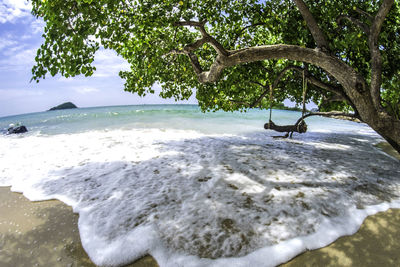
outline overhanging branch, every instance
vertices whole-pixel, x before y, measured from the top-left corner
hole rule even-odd
[[[331,112],[312,112],[308,113],[299,119],[298,120],[296,123],[296,125],[306,118],[312,116],[316,116],[333,117],[343,117],[350,118],[354,120],[357,119],[361,120],[360,117],[355,114],[346,113],[333,111]]]
[[[345,101],[347,100],[342,97],[342,96],[335,95],[328,97],[324,96],[322,100],[325,102],[334,102],[341,101]]]
[[[341,88],[332,86],[332,85],[327,84],[319,80],[313,76],[307,71],[306,72],[306,77],[308,81],[309,82],[314,85],[320,88],[325,90],[336,94],[342,100],[347,102],[351,105],[353,106],[352,102]],[[293,65],[290,65],[286,67],[277,75],[272,85],[272,89],[276,89],[280,81],[285,75],[288,71],[293,70],[300,72],[304,71],[305,70],[301,67]],[[256,82],[252,81],[252,83],[256,84],[264,88],[265,89],[263,93],[252,103],[251,108],[257,106],[260,102],[269,92],[269,87],[258,82]]]
[[[193,68],[196,74],[199,74],[203,72],[202,68],[198,60],[197,56],[193,53],[188,53],[188,56],[192,65]]]
[[[236,36],[233,40],[231,44],[233,46],[237,41],[240,36],[245,30],[250,28],[259,26],[266,25],[266,23],[254,23],[256,24],[252,24],[244,27],[238,32]]]
[[[187,55],[190,53],[191,53],[199,48],[208,41],[207,40],[206,38],[202,38],[198,40],[191,44],[187,45],[182,49],[175,49],[171,50],[168,54],[182,54]]]
[[[199,27],[203,27],[204,29],[204,26],[206,22],[207,21],[179,21],[174,23],[174,26],[184,26]]]
[[[258,82],[254,81],[250,81],[250,82],[260,86],[261,87],[265,89],[265,91],[254,101],[253,102],[250,106],[250,108],[253,108],[259,104],[263,98],[267,95],[269,91],[269,87]]]
[[[382,61],[381,54],[379,48],[378,40],[381,30],[382,25],[393,4],[394,4],[394,0],[383,0],[383,1],[376,15],[373,20],[370,31],[368,42],[370,50],[371,58],[371,94],[374,105],[377,110],[381,110],[381,105],[380,88],[382,81]]]
[[[301,69],[300,67],[294,66],[291,65],[284,68],[277,76],[272,85],[272,90],[274,90],[277,86],[279,82],[288,71],[294,69],[300,68]],[[265,91],[253,102],[251,106],[252,108],[259,104],[263,98],[269,93],[269,87],[257,82],[252,82],[259,85],[265,89]]]
[[[348,15],[341,15],[337,17],[336,21],[339,26],[343,20],[347,20],[352,23],[358,27],[365,33],[368,35],[370,34],[370,29],[368,25],[364,23],[359,20]]]
[[[373,16],[367,12],[357,7],[356,6],[355,11],[360,14],[365,16],[369,21],[372,21],[373,20]]]
[[[189,58],[200,83],[214,83],[219,79],[224,69],[232,66],[259,61],[274,59],[284,59],[302,62],[312,64],[325,70],[327,74],[332,75],[342,86],[349,99],[354,99],[360,97],[360,92],[366,91],[366,83],[363,77],[343,61],[333,56],[318,49],[312,49],[294,45],[286,45],[282,44],[258,46],[228,51],[213,44],[218,54],[208,70],[202,70],[194,53],[188,52],[197,47],[204,42],[211,42],[211,44],[216,42],[214,38],[210,39],[211,36],[205,31],[204,22],[185,21],[176,23],[175,25],[193,26],[199,28],[203,38],[190,45],[185,49],[172,51],[172,53],[186,54]]]
[[[298,8],[308,27],[318,47],[323,51],[329,51],[329,45],[325,36],[325,35],[320,28],[314,18],[312,14],[306,5],[303,0],[293,0],[294,4],[295,3]]]
[[[198,41],[202,40],[202,44],[207,43],[209,43],[214,48],[218,55],[224,56],[228,56],[229,54],[227,50],[213,37],[206,31],[205,27],[206,21],[196,22],[198,21],[182,21],[178,22],[175,22],[174,25],[177,26],[189,26],[198,28],[203,38]]]

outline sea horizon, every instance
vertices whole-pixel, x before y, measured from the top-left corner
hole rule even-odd
[[[169,103],[167,104],[128,104],[112,105],[108,105],[102,106],[104,105],[93,106],[77,107],[77,109],[86,109],[97,108],[112,107],[116,107],[135,106],[156,106],[163,105],[168,106],[179,105],[198,106],[198,104],[189,104],[181,103],[173,104]],[[8,115],[0,116],[0,119],[11,117],[20,116],[31,114],[35,114],[40,113],[52,111],[58,111],[56,110],[50,110],[51,107],[47,110],[22,113]],[[69,109],[65,109],[63,110],[67,110]],[[62,110],[64,109],[59,109]]]

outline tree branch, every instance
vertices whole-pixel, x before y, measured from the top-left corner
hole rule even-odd
[[[282,78],[289,70],[294,70],[292,69],[298,70],[298,68],[300,68],[302,71],[302,68],[296,66],[291,65],[286,67],[278,74],[278,75],[275,79],[272,85],[272,90],[274,90],[277,86],[279,82]],[[253,103],[251,106],[251,107],[255,107],[269,92],[269,87],[256,82],[252,82],[259,85],[263,87],[265,90]]]
[[[184,47],[184,51],[189,52],[189,53],[196,50],[202,46],[203,44],[207,43],[207,39],[203,37],[203,38],[200,39],[195,42]]]
[[[285,74],[290,70],[295,70],[300,71],[300,72],[304,70],[300,67],[292,65],[288,65],[290,66],[285,67],[277,76],[272,85],[273,89],[277,87],[278,85],[278,84]]]
[[[345,101],[347,100],[345,99],[341,96],[337,95],[332,95],[334,96],[328,97],[324,96],[323,99],[324,102],[328,102],[328,103],[330,102]]]
[[[338,25],[340,25],[342,20],[347,20],[349,21],[360,28],[362,31],[368,35],[370,34],[370,29],[368,25],[364,23],[357,19],[347,15],[341,15],[337,17],[336,21]]]
[[[305,115],[299,119],[298,120],[295,125],[297,125],[303,120],[308,117],[312,116],[316,116],[333,117],[346,117],[354,119],[358,119],[361,120],[360,117],[355,114],[344,113],[342,112],[333,111],[331,112],[311,112]]]
[[[310,75],[306,75],[308,82],[313,85],[325,90],[333,93],[345,99],[347,99],[347,98],[344,92],[340,87],[336,87],[332,85],[325,83],[320,80],[316,79],[314,76]]]
[[[372,21],[373,20],[373,16],[367,12],[357,7],[356,7],[355,11],[360,14],[366,16],[368,20]]]
[[[316,43],[317,47],[324,51],[324,52],[329,51],[329,45],[326,38],[324,34],[319,27],[313,16],[303,0],[293,0],[294,4],[295,3],[304,19]]]
[[[377,110],[381,110],[380,88],[382,81],[382,61],[381,54],[379,48],[378,40],[381,30],[382,25],[393,4],[394,4],[394,0],[383,0],[383,1],[373,21],[370,29],[370,33],[368,41],[371,57],[371,92],[372,100],[374,105]]]
[[[189,26],[198,28],[203,38],[198,41],[202,40],[202,44],[207,43],[209,43],[214,48],[218,55],[223,56],[228,56],[229,52],[213,37],[209,34],[207,32],[205,28],[205,25],[206,21],[196,22],[198,21],[182,21],[178,22],[175,22],[174,25],[177,26]]]
[[[222,45],[218,41],[206,32],[205,25],[206,21],[196,22],[198,21],[182,21],[178,22],[174,22],[174,26],[186,26],[197,27],[202,35],[202,38],[198,40],[191,44],[187,45],[182,49],[176,49],[172,50],[167,54],[183,54],[188,56],[190,60],[192,66],[195,72],[198,76],[202,75],[203,71],[197,56],[193,52],[199,48],[206,43],[210,43],[214,48],[219,56],[226,57],[229,55],[228,51],[224,49]]]
[[[203,71],[201,66],[196,55],[193,53],[189,53],[187,54],[190,60],[192,66],[196,74],[200,75]]]
[[[199,27],[203,27],[204,29],[204,26],[206,22],[207,21],[199,21],[201,22],[195,21],[179,21],[172,24],[175,26],[184,26]]]
[[[202,46],[203,44],[207,43],[207,39],[206,38],[202,38],[198,40],[191,44],[187,45],[182,49],[175,49],[171,50],[168,54],[182,54],[187,55],[192,52],[196,50]]]
[[[233,46],[237,41],[240,36],[245,30],[249,28],[254,27],[265,25],[267,24],[265,23],[257,23],[250,25],[246,26],[239,31],[231,44]]]
[[[310,83],[327,91],[334,93],[344,101],[348,102],[349,104],[353,106],[352,102],[341,88],[337,87],[324,83],[308,73],[308,71],[306,71],[306,77],[308,81]],[[288,71],[293,70],[295,70],[301,73],[304,69],[298,66],[290,65],[286,67],[278,74],[273,83],[272,86],[273,89],[277,88],[278,85],[280,81]],[[252,104],[250,107],[255,107],[269,92],[269,87],[262,84],[261,83],[252,81],[252,83],[256,84],[264,88],[265,90]]]
[[[262,83],[255,81],[250,81],[250,83],[253,83],[260,86],[261,87],[266,88],[270,88],[267,86],[262,84]]]
[[[341,87],[335,86],[328,84],[325,83],[315,78],[314,76],[308,75],[307,78],[308,82],[320,88],[335,94],[336,98],[336,101],[344,101],[351,106],[355,111],[357,110],[353,102],[352,101],[344,91]]]
[[[261,87],[265,89],[265,91],[254,101],[253,102],[250,106],[250,108],[253,108],[260,103],[263,98],[267,95],[270,89],[269,88],[269,87],[258,82],[254,81],[250,81],[250,82],[260,86]]]
[[[357,88],[357,91],[362,91],[366,87],[364,79],[353,69],[341,60],[315,49],[311,49],[293,45],[277,44],[279,45],[269,45],[252,47],[235,51],[232,52],[230,56],[226,57],[217,56],[209,71],[202,73],[199,77],[199,81],[202,83],[211,83],[217,80],[224,68],[236,65],[258,61],[273,59],[285,59],[310,63],[323,69],[328,73],[334,76],[344,88]]]

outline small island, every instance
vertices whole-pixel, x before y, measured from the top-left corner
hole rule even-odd
[[[68,102],[61,104],[57,106],[53,107],[50,109],[48,110],[50,111],[55,110],[70,109],[77,108],[77,106],[71,102]]]

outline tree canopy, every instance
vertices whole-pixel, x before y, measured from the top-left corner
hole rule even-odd
[[[354,111],[355,115],[367,123],[391,143],[396,149],[400,151],[400,131],[400,15],[398,0],[367,1],[359,0],[330,1],[290,0],[212,0],[181,1],[169,0],[33,0],[33,14],[45,20],[44,42],[37,53],[36,64],[32,70],[34,80],[38,81],[48,74],[71,77],[82,74],[90,77],[96,69],[93,65],[95,53],[100,47],[114,50],[130,64],[130,71],[120,71],[120,75],[125,81],[125,90],[142,96],[153,92],[153,85],[158,84],[163,88],[160,94],[163,98],[188,99],[195,88],[199,104],[203,110],[237,110],[252,107],[268,107],[268,86],[273,85],[275,101],[280,102],[287,98],[297,102],[301,102],[303,73],[308,82],[307,100],[317,103],[322,111],[339,110]]]

